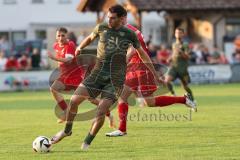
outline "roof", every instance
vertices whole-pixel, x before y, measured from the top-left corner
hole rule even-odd
[[[77,7],[77,10],[81,12],[89,11],[92,12],[97,12],[109,10],[107,9],[114,4],[116,4],[116,0],[80,0],[80,2]]]
[[[170,11],[197,10],[235,10],[240,9],[240,1],[238,0],[129,0],[133,5],[137,7],[139,11]]]

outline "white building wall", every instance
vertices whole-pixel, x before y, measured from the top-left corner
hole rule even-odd
[[[75,10],[81,0],[71,0],[71,3],[67,4],[60,4],[59,1],[61,0],[42,0],[45,2],[41,4],[33,4],[31,0],[16,0],[16,4],[3,4],[4,0],[0,0],[0,18],[2,21],[0,24],[0,32],[19,31],[26,31],[26,39],[35,39],[35,30],[39,29],[44,30],[48,32],[48,28],[60,26],[71,27],[74,29],[78,28],[81,29],[81,27],[90,28],[95,26],[96,18],[96,14],[88,12],[89,13],[81,13]],[[153,41],[158,44],[160,35],[159,34],[160,27],[164,24],[163,18],[162,18],[156,13],[144,13],[142,21],[143,34],[147,38],[149,34],[153,34]],[[130,22],[134,23],[133,17],[130,13],[128,17]]]
[[[40,24],[54,24],[63,23],[72,24],[87,22],[95,23],[96,19],[96,14],[92,13],[80,13],[75,10],[80,0],[71,0],[72,2],[68,4],[60,4],[58,0],[44,0],[44,4],[32,4],[32,0],[17,0],[16,4],[4,4],[2,0],[0,0],[0,19],[3,21],[0,25],[0,31],[6,31],[13,30],[17,31],[28,30],[28,34],[32,37],[32,32],[33,31],[29,30],[30,25],[35,23]]]

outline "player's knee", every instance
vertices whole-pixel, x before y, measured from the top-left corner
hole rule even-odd
[[[50,92],[54,93],[62,91],[61,90],[61,89],[53,86],[50,87]]]
[[[145,100],[145,104],[146,103],[148,107],[152,107],[155,106],[155,102],[151,100]]]
[[[79,97],[75,95],[74,94],[71,98],[70,102],[71,106],[75,105],[73,106],[78,105],[80,104],[80,102]]]

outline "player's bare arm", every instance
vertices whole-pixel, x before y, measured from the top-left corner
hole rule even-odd
[[[71,62],[74,57],[72,56],[71,56],[65,58],[57,57],[49,51],[48,52],[48,57],[53,60],[58,62],[67,63],[71,63]],[[69,55],[71,55],[70,53]]]
[[[75,55],[79,55],[80,54],[82,49],[83,49],[87,46],[92,42],[95,40],[96,36],[95,37],[93,33],[92,33],[84,39],[76,49],[75,54]]]
[[[135,52],[135,48],[132,46],[131,45],[128,49],[126,57],[126,62],[128,63],[131,58],[134,54]]]

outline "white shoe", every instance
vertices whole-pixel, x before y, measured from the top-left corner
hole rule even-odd
[[[54,144],[58,143],[60,141],[64,138],[68,136],[71,136],[72,132],[72,130],[70,133],[66,133],[63,131],[58,132],[55,136],[54,135],[51,139],[51,143]]]
[[[106,136],[113,137],[123,136],[127,134],[126,132],[123,132],[119,130],[118,130],[108,133],[105,134]]]
[[[184,96],[186,98],[186,102],[185,103],[187,107],[191,108],[192,111],[197,112],[197,106],[195,102],[191,100],[191,96],[187,93],[185,93]]]
[[[85,143],[82,143],[81,149],[84,150],[88,150],[88,149],[90,145]]]

